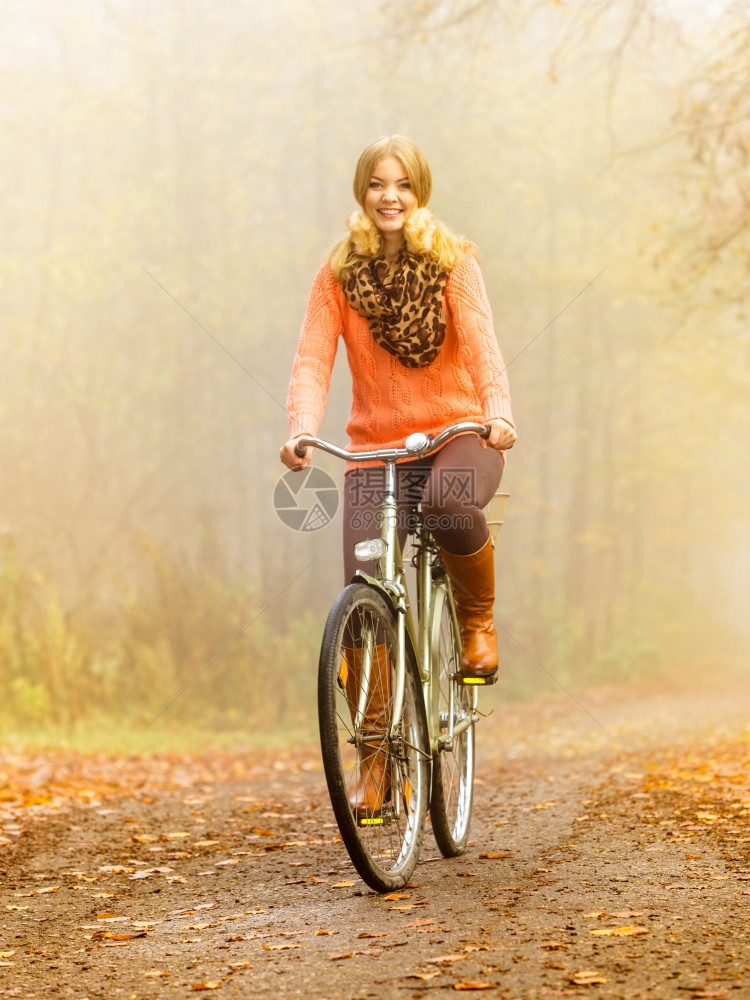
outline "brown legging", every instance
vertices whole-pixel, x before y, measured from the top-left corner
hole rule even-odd
[[[488,530],[482,508],[486,506],[500,483],[504,465],[501,454],[493,448],[483,448],[476,434],[466,434],[453,439],[439,451],[427,458],[398,464],[396,468],[396,497],[399,507],[398,518],[399,536],[402,547],[406,533],[406,521],[409,508],[420,502],[426,525],[440,546],[454,554],[470,554],[480,549],[487,540]],[[380,536],[380,506],[385,475],[384,466],[354,469],[346,474],[344,486],[344,521],[343,534],[345,583],[350,582],[356,569],[361,568],[370,573],[374,572],[374,563],[359,563],[353,556],[354,543],[365,538]]]

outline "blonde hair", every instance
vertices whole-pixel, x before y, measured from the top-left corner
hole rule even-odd
[[[358,204],[364,209],[365,198],[373,175],[378,163],[389,156],[395,156],[403,166],[413,192],[417,199],[418,208],[428,204],[432,191],[432,174],[424,154],[410,139],[399,135],[380,137],[368,145],[360,156],[355,171],[353,182],[353,193]]]
[[[328,257],[328,263],[337,279],[366,259],[377,256],[382,251],[382,241],[376,226],[364,212],[366,194],[378,163],[390,156],[396,157],[402,165],[417,201],[417,210],[410,216],[405,226],[405,238],[407,246],[412,251],[428,255],[436,259],[442,270],[450,270],[465,253],[476,254],[474,243],[454,234],[431,214],[427,207],[432,191],[432,174],[424,154],[409,138],[399,135],[377,138],[363,150],[356,165],[353,183],[353,194],[363,211],[353,213],[348,220],[349,232],[334,245]]]

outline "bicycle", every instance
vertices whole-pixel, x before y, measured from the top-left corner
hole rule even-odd
[[[474,728],[479,718],[477,688],[496,679],[460,677],[461,639],[450,584],[438,547],[424,523],[418,506],[409,512],[408,534],[413,540],[417,587],[417,621],[415,625],[397,528],[395,469],[397,458],[423,458],[460,433],[473,432],[486,438],[488,426],[464,421],[431,438],[421,432],[410,435],[402,448],[352,453],[315,437],[301,436],[295,450],[300,457],[313,446],[348,461],[385,463],[380,535],[355,544],[358,562],[378,561],[375,576],[359,569],[333,603],[323,634],[318,671],[318,711],[322,757],[329,794],[341,836],[357,872],[370,887],[382,893],[404,887],[419,858],[428,808],[434,836],[443,857],[459,856],[467,847],[472,806],[474,769]]]

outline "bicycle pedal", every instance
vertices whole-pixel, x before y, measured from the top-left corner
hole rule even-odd
[[[457,684],[465,686],[489,686],[497,683],[498,674],[496,672],[486,677],[479,677],[465,676],[459,673],[454,674],[452,678]]]
[[[362,827],[377,826],[386,824],[383,815],[378,816],[366,817],[357,817],[357,825]]]
[[[392,804],[390,802],[390,790],[380,810],[373,811],[368,814],[354,813],[355,819],[358,826],[363,827],[381,826],[390,824],[394,817],[394,812]]]

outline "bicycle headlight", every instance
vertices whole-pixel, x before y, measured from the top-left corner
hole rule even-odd
[[[355,557],[358,561],[365,562],[384,557],[387,550],[387,543],[380,537],[362,540],[354,544],[354,553]]]

